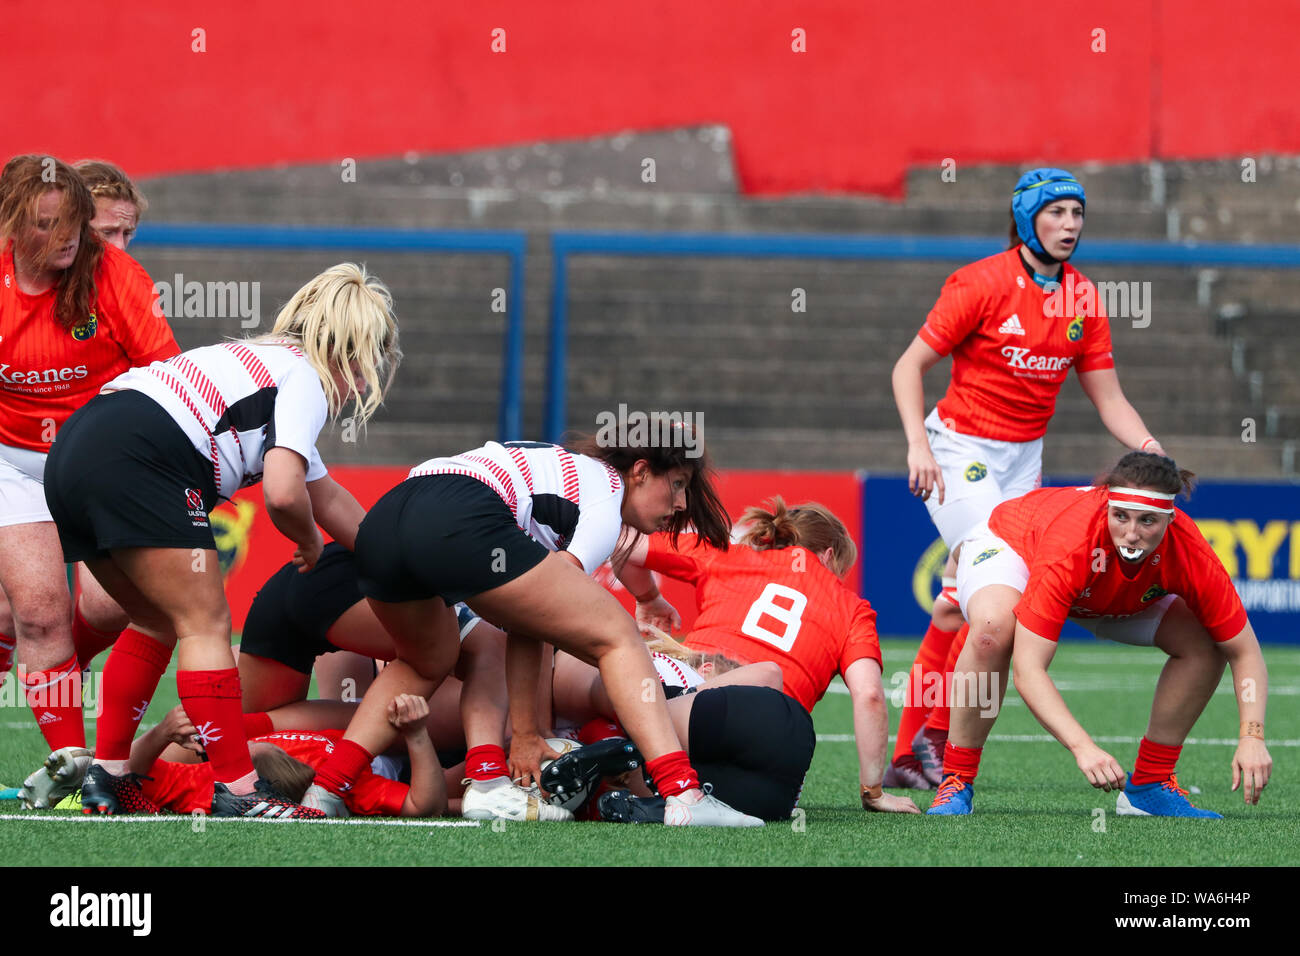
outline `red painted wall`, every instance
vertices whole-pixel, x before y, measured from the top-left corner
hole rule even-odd
[[[713,122],[730,125],[743,189],[760,195],[818,190],[900,194],[906,165],[953,158],[962,163],[1195,158],[1300,152],[1300,124],[1291,72],[1300,8],[1293,0],[1097,0],[1081,6],[1005,0],[995,4],[821,0],[761,4],[748,0],[563,0],[480,0],[466,4],[412,0],[316,0],[312,3],[175,0],[146,7],[77,0],[55,5],[2,0],[0,155],[41,150],[72,159],[93,155],[115,159],[134,175],[434,152]],[[640,157],[629,157],[625,186],[640,188]],[[490,51],[494,28],[505,29],[506,52]],[[806,31],[806,53],[791,50],[795,28]],[[194,29],[203,29],[207,52],[192,52]],[[1105,52],[1092,52],[1097,29],[1105,30]]]

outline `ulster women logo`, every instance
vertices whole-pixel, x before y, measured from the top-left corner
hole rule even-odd
[[[72,337],[76,340],[84,341],[94,337],[97,331],[97,317],[92,313],[85,323],[75,326],[71,330]]]

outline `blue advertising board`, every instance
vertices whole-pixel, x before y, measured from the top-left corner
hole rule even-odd
[[[1193,517],[1231,576],[1260,641],[1300,643],[1300,486],[1281,483],[1206,482],[1198,486],[1189,500],[1179,502],[1179,506]],[[862,504],[861,592],[877,611],[878,632],[888,636],[919,636],[925,632],[933,599],[937,595],[947,550],[931,522],[924,504],[908,492],[905,475],[866,475],[861,478]],[[1087,483],[1067,478],[1047,478],[1047,486]],[[1084,630],[1070,626],[1065,636],[1090,637]]]

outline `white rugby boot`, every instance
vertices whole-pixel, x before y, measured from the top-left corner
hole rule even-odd
[[[498,781],[474,781],[467,778],[461,782],[467,785],[462,798],[462,817],[472,820],[539,821],[570,821],[574,819],[571,811],[546,803],[537,787],[524,789],[503,777]]]
[[[711,795],[712,785],[706,784],[701,789],[666,798],[664,814],[664,825],[671,826],[761,827],[765,825],[763,820],[740,812]]]
[[[49,754],[42,767],[27,777],[17,796],[26,809],[45,809],[53,807],[80,787],[83,779],[93,760],[93,753],[86,748],[64,747]]]

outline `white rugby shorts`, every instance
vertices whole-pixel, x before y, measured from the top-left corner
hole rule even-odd
[[[0,527],[40,522],[49,522],[53,520],[45,500],[43,477],[47,453],[0,444]]]
[[[1039,487],[1041,483],[1042,437],[1025,443],[994,440],[961,434],[947,428],[939,418],[933,409],[925,421],[931,451],[941,470],[945,487],[944,503],[940,505],[935,492],[926,501],[926,506],[937,529],[950,550],[970,534],[1003,501],[1023,495]]]

